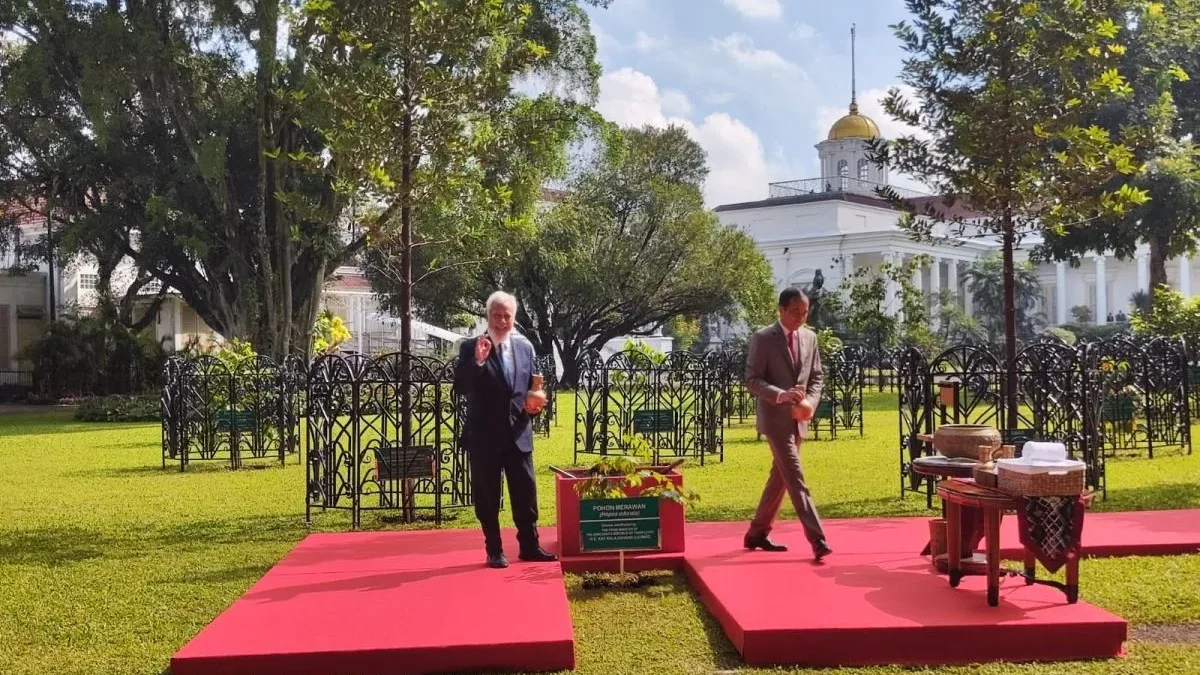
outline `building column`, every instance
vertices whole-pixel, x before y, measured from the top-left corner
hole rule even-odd
[[[7,309],[9,313],[8,330],[9,328],[9,367],[14,370],[18,370],[15,355],[18,349],[17,301],[14,297],[14,301],[10,303]]]
[[[1149,271],[1148,267],[1149,263],[1149,257],[1147,252],[1138,251],[1136,255],[1137,285],[1137,290],[1145,293],[1149,293]]]
[[[1058,325],[1067,324],[1067,290],[1066,286],[1067,280],[1067,264],[1064,262],[1056,262],[1056,297],[1055,320]]]
[[[947,287],[950,292],[953,299],[953,303],[955,307],[960,307],[959,298],[961,294],[959,286],[958,267],[959,261],[951,259],[947,261]]]
[[[1179,273],[1178,290],[1186,299],[1191,296],[1190,259],[1188,255],[1184,254],[1179,259]]]
[[[357,344],[357,350],[360,354],[364,353],[364,332],[362,328],[364,315],[362,296],[356,295],[354,298],[354,323],[356,324]]]
[[[940,294],[942,289],[941,280],[941,259],[935,257],[930,268],[930,292],[931,302],[926,303],[931,305],[930,316],[930,322],[931,328],[935,329],[940,325],[939,316],[941,304],[940,299]]]
[[[1107,323],[1108,304],[1107,291],[1106,256],[1102,254],[1094,256],[1094,260],[1096,283],[1096,300],[1095,323],[1098,325],[1103,325]]]
[[[902,319],[902,304],[899,299],[900,289],[899,284],[889,275],[885,284],[885,313]],[[884,254],[884,262],[889,265],[896,267],[900,265],[900,255],[890,251]]]
[[[180,335],[182,332],[182,312],[181,307],[182,303],[180,298],[175,298],[172,302],[172,316],[173,344],[176,352],[182,349],[180,342]],[[185,343],[187,339],[185,335],[184,339]]]

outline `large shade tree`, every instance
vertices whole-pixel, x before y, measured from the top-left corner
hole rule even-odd
[[[0,59],[0,126],[11,145],[0,169],[0,200],[26,203],[51,217],[50,239],[39,243],[44,254],[67,260],[83,254],[96,259],[105,282],[122,258],[132,260],[136,271],[127,298],[152,282],[176,290],[210,327],[226,336],[251,339],[261,352],[278,356],[306,347],[326,273],[351,258],[366,240],[344,228],[346,199],[336,193],[318,158],[325,144],[303,120],[311,116],[313,104],[301,95],[307,75],[307,42],[314,27],[308,23],[294,24],[284,50],[279,51],[280,0],[243,3],[161,0],[142,2],[51,1],[11,4],[0,20],[0,31],[13,35],[15,44]]]
[[[1195,119],[1200,112],[1200,98],[1190,82],[1190,73],[1200,64],[1194,47],[1200,39],[1200,3],[1195,0],[1168,0],[1146,4],[1142,13],[1121,25],[1120,40],[1127,48],[1119,54],[1118,69],[1131,84],[1133,95],[1107,103],[1095,112],[1094,122],[1113,133],[1123,128],[1139,128],[1141,132],[1130,137],[1129,146],[1138,162],[1146,164],[1142,171],[1096,187],[1107,191],[1126,181],[1149,194],[1149,202],[1114,217],[1051,229],[1035,252],[1038,258],[1068,261],[1076,267],[1087,252],[1111,253],[1119,258],[1130,259],[1141,244],[1148,249],[1148,288],[1156,288],[1167,283],[1167,259],[1194,252],[1200,220],[1200,151],[1192,140]]]
[[[1097,192],[1095,186],[1138,171],[1138,164],[1120,136],[1088,123],[1094,110],[1114,98],[1130,97],[1132,88],[1116,67],[1121,51],[1120,26],[1135,3],[1128,0],[1051,0],[1043,3],[1020,0],[906,0],[912,19],[894,27],[907,55],[901,78],[914,92],[912,101],[893,89],[883,104],[888,115],[926,133],[874,143],[873,158],[928,184],[942,199],[911,202],[889,190],[888,198],[908,211],[902,223],[917,238],[991,234],[999,239],[1002,253],[1006,358],[1015,360],[1017,337],[1014,250],[1022,236],[1103,215],[1122,213],[1146,199],[1144,192],[1125,184],[1114,190]],[[1010,372],[1007,426],[1016,426],[1015,383]]]
[[[64,260],[84,253],[98,260],[103,275],[124,258],[134,262],[133,294],[154,282],[176,290],[210,327],[227,337],[251,340],[260,352],[277,356],[307,350],[324,283],[339,265],[356,262],[372,236],[388,237],[399,221],[422,217],[413,204],[433,202],[471,217],[506,201],[513,172],[478,157],[522,157],[496,149],[516,135],[499,132],[511,117],[537,119],[537,106],[507,97],[512,77],[490,77],[499,70],[562,82],[594,83],[598,70],[586,16],[574,0],[530,0],[524,3],[417,0],[382,3],[196,0],[107,1],[47,0],[0,7],[0,34],[8,37],[0,59],[0,203],[20,202],[53,215],[52,237],[40,249]],[[397,54],[393,48],[405,39],[411,77],[434,77],[422,91],[391,92],[392,107],[369,95],[340,100],[327,94],[380,86],[397,71],[363,54]],[[398,191],[375,189],[394,182],[413,187],[432,160],[469,186],[451,191],[455,204],[447,207],[446,194],[406,189],[404,199],[386,199]],[[489,117],[470,119],[472,133],[441,145],[449,133],[421,133],[434,123],[462,124],[435,107],[450,102],[449,110],[487,110]],[[408,129],[413,146],[407,148],[380,127]],[[373,124],[374,143],[365,142],[357,124]],[[371,33],[382,26],[395,32]]]
[[[321,29],[314,81],[331,114],[326,135],[337,154],[348,159],[339,167],[339,179],[350,192],[369,195],[380,211],[371,220],[369,232],[377,251],[366,258],[372,275],[394,285],[391,305],[401,318],[401,350],[410,351],[414,285],[442,269],[478,263],[465,243],[490,241],[527,222],[542,182],[565,167],[565,146],[591,111],[585,106],[596,94],[595,45],[582,4],[573,0],[492,0],[488,2],[329,0],[307,5],[307,13]],[[524,78],[553,80],[542,95],[532,98],[513,89]],[[440,257],[418,257],[420,248],[431,250],[441,244]]]
[[[477,266],[455,268],[418,291],[419,302],[432,316],[481,315],[487,294],[498,287],[515,293],[521,302],[516,323],[541,354],[559,353],[564,363],[564,381],[574,383],[578,358],[588,350],[602,348],[609,340],[624,335],[646,335],[677,317],[717,316],[763,324],[771,319],[773,287],[770,268],[747,234],[723,225],[704,207],[701,186],[707,174],[705,153],[680,127],[614,130],[610,128],[591,138],[590,150],[565,185],[535,218],[533,230],[498,243],[509,251]]]

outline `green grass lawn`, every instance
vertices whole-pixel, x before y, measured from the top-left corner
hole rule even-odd
[[[287,466],[235,472],[194,463],[187,473],[160,468],[159,426],[76,424],[63,412],[0,417],[0,665],[0,672],[24,675],[163,673],[173,653],[252,584],[308,532],[303,523],[303,468],[293,458]],[[661,583],[634,591],[584,591],[573,577],[568,587],[576,629],[578,673],[703,673],[727,670],[750,673],[681,577],[664,573]],[[897,421],[893,397],[878,395],[869,397],[865,437],[843,433],[837,441],[811,441],[804,446],[801,459],[824,518],[925,514],[923,497],[899,495]],[[1081,573],[1082,597],[1129,618],[1135,630],[1160,624],[1200,626],[1200,555],[1084,561]],[[767,474],[769,453],[748,425],[727,429],[724,463],[685,467],[687,484],[702,494],[692,520],[744,520],[750,517]],[[1100,510],[1200,507],[1200,456],[1164,455],[1153,460],[1119,459],[1109,464],[1109,498],[1094,507]],[[987,673],[1069,673],[1200,672],[1200,643],[1180,644],[1134,639],[1127,659],[1092,663],[1018,666],[998,664],[938,672]],[[537,440],[542,523],[554,522],[551,465],[572,465],[573,422],[569,395],[551,438]],[[349,521],[344,513],[326,513],[314,523],[319,529],[343,529]],[[473,515],[465,511],[449,526],[474,527]],[[365,527],[391,527],[368,515]],[[900,669],[864,669],[844,672],[889,673]]]

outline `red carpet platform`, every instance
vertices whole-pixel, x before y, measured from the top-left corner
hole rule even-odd
[[[574,666],[573,631],[560,565],[518,563],[503,571],[484,568],[480,533],[475,529],[310,535],[173,657],[171,675],[400,675],[441,672],[567,670]],[[969,577],[955,590],[918,555],[928,535],[927,518],[827,520],[834,555],[823,566],[812,565],[798,522],[781,521],[774,536],[794,546],[788,554],[743,551],[744,522],[687,524],[687,554],[640,554],[627,557],[627,570],[683,568],[748,664],[855,665],[894,663],[934,665],[995,660],[1062,660],[1119,655],[1127,631],[1123,619],[1086,604],[1067,605],[1060,591],[1007,578],[1002,586],[1000,607],[987,607],[983,577]],[[1087,515],[1083,545],[1087,555],[1159,555],[1200,551],[1200,510]],[[616,556],[584,556],[562,563],[568,571],[616,569]],[[1010,554],[1016,554],[1015,518],[1007,517],[1002,536]],[[541,529],[546,549],[557,550],[553,527]],[[522,620],[508,620],[497,608],[520,607]],[[506,543],[515,548],[515,533],[506,530]],[[1079,584],[1086,595],[1089,581],[1085,571]]]
[[[1083,534],[1083,552],[1085,556],[1110,557],[1166,555],[1180,555],[1200,552],[1200,509],[1101,513],[1087,512]],[[1002,552],[1006,555],[1019,555],[1016,517],[1004,517],[1001,542],[1006,546]]]
[[[995,661],[1070,660],[1119,656],[1128,626],[1122,618],[1082,602],[1070,606],[1059,590],[1011,578],[1002,582],[1000,606],[988,607],[984,577],[966,577],[956,590],[949,587],[945,575],[934,574],[928,560],[916,556],[927,532],[924,519],[829,520],[825,527],[835,553],[821,565],[813,564],[798,522],[781,522],[771,536],[793,546],[788,553],[747,552],[740,548],[745,523],[705,523],[689,525],[685,572],[748,665],[852,666],[882,664],[938,665]],[[1079,583],[1086,594],[1088,579],[1083,574]]]
[[[256,584],[172,658],[171,675],[399,675],[453,671],[507,670],[540,671],[571,669],[574,665],[573,629],[560,565],[516,562],[504,571],[484,567],[481,536],[477,530],[443,530],[439,531],[314,534],[304,540]],[[503,608],[519,608],[521,620],[510,620]]]

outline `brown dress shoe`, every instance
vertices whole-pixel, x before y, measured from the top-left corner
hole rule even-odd
[[[784,552],[788,550],[787,546],[773,542],[765,535],[753,537],[747,535],[744,540],[744,546],[746,549],[753,550],[756,548],[760,548],[765,551],[780,552]]]

